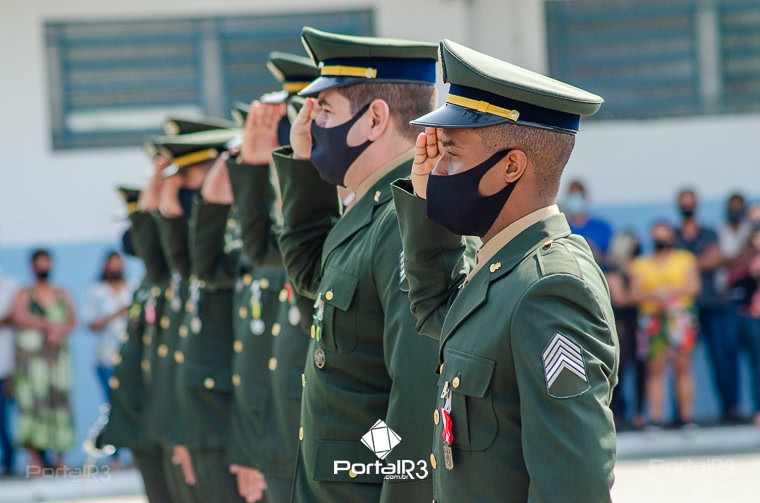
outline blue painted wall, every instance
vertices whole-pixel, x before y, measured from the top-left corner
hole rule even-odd
[[[77,446],[68,453],[68,461],[73,464],[84,463],[85,458],[79,447],[97,414],[97,408],[103,397],[97,382],[94,369],[94,338],[85,328],[81,327],[72,335],[71,343],[75,381],[72,397],[78,441]],[[48,243],[38,243],[50,247],[55,257],[54,282],[68,288],[78,306],[84,301],[88,289],[99,271],[104,256],[108,250],[118,248],[118,242],[97,241],[77,244],[56,245]],[[633,228],[643,236],[648,236],[648,228],[652,221],[665,217],[676,223],[677,215],[671,201],[655,204],[596,207],[596,213],[608,219],[616,229]],[[704,348],[700,345],[695,354],[696,396],[697,400],[695,411],[698,418],[711,418],[717,416],[718,408],[711,381],[711,376],[705,360]],[[23,283],[29,283],[31,279],[28,264],[29,247],[0,248],[0,266],[5,273],[13,276]],[[715,226],[722,218],[723,201],[703,201],[701,214],[707,223]],[[742,361],[742,401],[745,414],[750,412],[747,362]],[[127,273],[130,280],[138,280],[142,273],[142,267],[138,260],[129,259],[127,263]],[[629,397],[632,389],[627,385],[622,391]]]

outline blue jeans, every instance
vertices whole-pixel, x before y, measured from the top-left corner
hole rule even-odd
[[[104,395],[106,403],[110,403],[111,387],[110,389],[109,382],[110,378],[114,375],[114,368],[101,365],[96,366],[96,371],[100,385],[103,390]]]
[[[2,455],[2,461],[0,473],[10,474],[13,469],[14,453],[9,425],[9,419],[10,399],[6,398],[4,391],[7,384],[7,382],[12,378],[10,377],[0,379],[0,451]]]
[[[720,307],[699,308],[700,333],[706,344],[715,379],[724,417],[735,415],[738,410],[739,392],[738,388],[739,384],[738,356],[739,350],[739,325],[735,305],[728,308]]]
[[[751,365],[751,383],[753,390],[752,394],[754,411],[756,413],[760,412],[760,318],[743,317],[741,317],[743,332],[744,344],[749,354]]]

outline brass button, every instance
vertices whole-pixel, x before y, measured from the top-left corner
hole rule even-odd
[[[164,298],[169,301],[173,300],[174,296],[175,293],[173,288],[168,288],[170,289],[167,289],[164,295]]]
[[[305,374],[301,374],[302,388],[305,388],[306,384],[306,379]]]
[[[276,370],[278,365],[278,361],[277,358],[273,357],[269,358],[268,367],[270,371],[274,371]]]
[[[150,368],[150,362],[147,360],[142,360],[141,363],[141,369],[144,371],[148,371]]]
[[[351,479],[352,477],[352,479],[357,477],[357,473],[352,470],[350,470],[348,474]]]
[[[174,359],[176,363],[181,364],[184,362],[185,358],[184,359],[184,354],[180,351],[175,351],[174,354]]]
[[[314,354],[314,358],[315,364],[319,369],[323,369],[326,364],[326,356],[324,351],[322,347],[318,347]]]
[[[452,386],[455,388],[459,388],[460,384],[461,384],[461,380],[459,376],[456,376],[452,381]]]
[[[439,373],[441,373],[442,374],[444,369],[444,365],[446,364],[442,363],[441,362],[439,369]]]
[[[278,336],[280,333],[281,329],[281,325],[278,323],[274,323],[272,327],[272,335],[274,336]]]
[[[245,306],[241,306],[239,309],[239,316],[241,319],[245,319],[247,316],[247,310]]]
[[[109,383],[109,387],[114,390],[119,388],[120,383],[118,378],[114,376],[112,376],[111,378],[110,376],[108,383]]]
[[[374,202],[379,202],[381,194],[381,191],[377,190],[379,191],[376,191],[373,198],[374,200]]]
[[[167,345],[165,344],[160,344],[157,349],[157,353],[159,357],[163,358],[167,356],[169,350]]]
[[[155,286],[151,288],[150,292],[151,296],[156,297],[160,294],[160,288],[156,286]]]
[[[208,389],[213,389],[215,386],[215,380],[212,378],[206,378],[203,383],[205,388]]]
[[[244,345],[242,340],[236,340],[233,345],[234,352],[236,353],[240,353],[243,351]]]
[[[325,294],[325,299],[329,301],[331,301],[334,297],[334,293],[332,290],[328,290]]]
[[[438,409],[435,409],[434,412],[433,416],[433,420],[435,425],[438,425],[440,421],[440,414]]]
[[[247,273],[243,277],[243,282],[246,286],[250,286],[250,285],[252,282],[252,275]]]
[[[313,340],[315,338],[316,330],[316,329],[315,325],[311,325],[310,330],[310,336]]]
[[[165,330],[169,328],[170,324],[170,320],[168,316],[163,316],[160,321],[160,324],[161,328]]]
[[[206,282],[203,280],[199,280],[198,283],[198,287],[202,289],[204,289],[206,286]]]
[[[121,354],[118,354],[118,353],[114,355],[113,360],[113,365],[116,366],[120,365],[122,362],[122,358]]]
[[[304,428],[301,426],[299,429],[299,440],[302,441],[304,437]]]
[[[279,300],[280,302],[284,302],[287,300],[288,294],[288,293],[286,289],[282,289],[279,294]]]
[[[186,325],[185,326],[184,324],[179,327],[179,335],[182,339],[183,338],[187,337],[188,333],[188,329]]]
[[[435,470],[437,467],[437,460],[434,453],[431,453],[430,456],[430,463],[433,469]]]
[[[232,382],[235,387],[241,386],[240,385],[241,379],[239,374],[233,374],[232,377]]]
[[[268,279],[266,278],[261,278],[259,281],[259,287],[262,289],[268,289],[270,284]]]
[[[497,271],[502,267],[501,262],[495,262],[497,263],[492,263],[489,268],[490,272],[493,273]]]
[[[546,248],[544,249],[551,247],[553,243],[553,239],[552,241],[551,239],[543,243],[543,248]]]
[[[196,334],[200,333],[202,327],[202,323],[200,319],[201,318],[195,317],[191,320],[191,328],[193,333]]]

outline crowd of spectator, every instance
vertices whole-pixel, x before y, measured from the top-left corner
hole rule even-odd
[[[742,194],[730,194],[725,204],[724,222],[715,230],[700,221],[698,196],[693,189],[681,190],[676,201],[681,221],[675,224],[663,219],[652,222],[646,242],[630,229],[614,232],[608,221],[591,215],[588,193],[582,182],[576,181],[570,184],[562,204],[573,231],[586,239],[607,276],[620,340],[620,386],[613,400],[613,409],[620,423],[631,415],[631,424],[637,428],[659,428],[666,423],[665,413],[668,367],[671,366],[674,379],[675,426],[692,428],[695,393],[703,391],[695,389],[692,357],[697,344],[703,344],[706,350],[711,376],[721,408],[721,422],[728,423],[750,421],[760,425],[760,243],[760,204],[749,208]],[[747,352],[751,366],[752,417],[743,417],[740,410],[740,354],[743,350]],[[621,390],[631,378],[634,398],[625,403]]]

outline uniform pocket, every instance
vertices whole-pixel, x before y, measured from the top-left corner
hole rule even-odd
[[[451,414],[454,439],[453,446],[462,450],[479,451],[487,449],[494,442],[498,429],[498,425],[493,405],[492,382],[495,365],[495,361],[475,355],[471,355],[454,349],[445,349],[444,354],[444,367],[439,379],[439,393],[447,380],[452,393]],[[438,404],[442,405],[443,401],[439,399]]]
[[[322,323],[322,333],[323,343],[327,348],[340,354],[347,354],[353,351],[357,345],[357,322],[355,309],[351,309],[359,280],[354,276],[332,266],[328,266],[320,286],[321,301],[324,302],[324,307]]]

